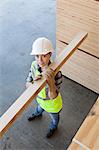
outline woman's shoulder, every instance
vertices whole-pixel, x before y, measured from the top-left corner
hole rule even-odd
[[[31,68],[36,67],[38,66],[36,65],[38,65],[36,61],[34,61],[36,60],[32,61],[31,66]]]

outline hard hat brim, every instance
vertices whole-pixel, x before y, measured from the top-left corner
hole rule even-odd
[[[33,53],[33,51],[29,54],[32,55],[46,55],[46,54],[51,52],[51,54],[54,50],[53,48],[52,50],[43,52],[36,52],[34,51]]]

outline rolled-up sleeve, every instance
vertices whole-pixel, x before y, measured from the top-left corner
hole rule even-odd
[[[28,75],[26,79],[26,82],[33,82],[32,72],[32,68],[31,67]]]
[[[60,89],[62,81],[62,72],[60,71],[56,74],[55,79],[55,83],[58,93],[60,90]]]

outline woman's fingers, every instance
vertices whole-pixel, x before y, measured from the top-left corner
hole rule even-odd
[[[54,71],[50,68],[45,72],[43,73],[52,78],[54,78]]]

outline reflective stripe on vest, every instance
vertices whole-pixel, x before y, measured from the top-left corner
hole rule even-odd
[[[44,87],[39,93],[37,99],[36,99],[40,106],[46,111],[51,113],[55,113],[59,112],[62,108],[62,98],[59,92],[58,95],[55,99],[46,99],[46,89],[45,88],[47,87]],[[38,65],[35,63],[37,62],[33,63],[32,62],[32,67],[35,69],[32,71],[36,71],[34,72],[35,76],[39,75],[40,73],[37,69],[37,67],[33,65]]]

